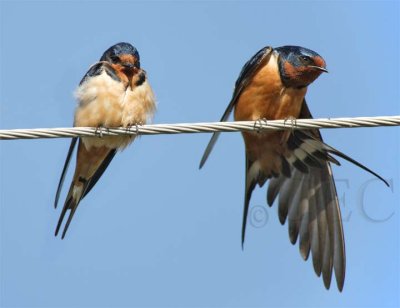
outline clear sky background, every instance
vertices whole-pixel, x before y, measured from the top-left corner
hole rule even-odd
[[[237,307],[295,306],[388,307],[399,306],[399,205],[400,128],[363,128],[353,129],[322,130],[326,142],[364,163],[390,181],[393,187],[388,188],[368,174],[347,162],[334,169],[343,214],[347,254],[347,270],[344,292],[338,293],[334,280],[330,291],[326,291],[321,280],[314,273],[311,262],[302,261],[297,247],[289,244],[287,226],[279,225],[276,207],[266,208],[265,187],[254,192],[245,250],[241,250],[240,239],[244,186],[244,149],[240,133],[228,133],[222,136],[203,170],[198,171],[198,164],[210,136],[206,134],[142,137],[116,157],[98,184],[80,205],[65,240],[54,237],[54,229],[61,209],[53,209],[54,195],[69,143],[69,139],[1,141],[0,214],[1,262],[0,306],[5,307]],[[72,123],[75,103],[72,93],[90,65],[97,61],[105,49],[120,41],[130,42],[138,48],[144,68],[157,96],[158,108],[154,123],[218,121],[230,99],[234,83],[244,63],[263,46],[300,45],[315,50],[325,58],[330,73],[322,75],[309,89],[307,96],[314,117],[342,117],[392,115],[400,114],[399,71],[400,6],[398,1],[291,1],[269,2],[155,1],[139,2],[117,1],[2,1],[0,5],[1,49],[0,128],[70,127]]]

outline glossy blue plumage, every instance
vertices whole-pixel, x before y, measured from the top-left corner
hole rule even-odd
[[[112,60],[113,56],[119,56],[123,54],[128,54],[132,55],[136,58],[137,62],[137,65],[140,69],[140,57],[137,49],[132,45],[123,41],[112,46],[104,52],[101,58],[100,57],[100,61],[104,61],[113,62]]]

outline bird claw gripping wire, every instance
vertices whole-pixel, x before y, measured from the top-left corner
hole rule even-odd
[[[400,126],[400,114],[393,116],[360,117],[344,118],[312,119],[296,119],[291,121],[293,130],[302,129],[307,130],[311,129],[332,128],[378,127],[383,127]],[[218,122],[212,123],[181,123],[157,125],[147,125],[145,135],[165,134],[167,130],[176,133],[187,133],[188,129],[193,133],[216,132],[222,132],[224,127],[229,124],[233,131],[247,131],[253,128],[255,132],[260,129],[259,125],[260,121],[267,122],[265,120],[251,121],[247,125],[244,129],[243,125],[235,122],[224,122],[222,128],[222,123]],[[82,134],[82,128],[78,127],[66,128],[43,128],[0,130],[0,140],[34,139],[47,138],[61,138],[80,137]],[[282,120],[274,120],[268,119],[269,126],[277,130],[288,129],[282,126]],[[87,136],[98,136],[100,129],[93,127],[87,132]],[[137,133],[141,124],[135,124]],[[293,127],[295,122],[296,126],[302,124],[302,127]],[[210,130],[210,124],[214,127]],[[180,128],[175,128],[178,124]],[[114,135],[118,135],[117,131]]]
[[[297,119],[293,117],[287,117],[289,118],[285,118],[283,123],[285,128],[286,126],[286,122],[289,121],[290,121],[290,128],[291,129],[282,131],[280,144],[282,145],[286,143],[289,137],[289,136],[294,134],[295,128],[297,125]]]
[[[127,134],[131,133],[131,128],[135,125],[131,124],[128,124],[125,128],[126,133],[129,133]],[[137,129],[136,130],[137,132]]]
[[[284,126],[286,126],[286,122],[289,121],[290,121],[290,132],[293,133],[297,125],[297,119],[294,117],[290,116],[290,117],[284,119]]]
[[[138,123],[129,124],[126,126],[126,130],[127,132],[131,132],[132,127],[135,127],[135,135],[138,136],[139,134],[139,126],[141,126],[144,124],[141,122],[136,122]]]
[[[268,123],[267,124],[267,120],[266,118],[262,118],[257,120],[254,122],[253,131],[254,129],[257,133],[261,133],[262,132],[263,124],[264,122],[266,126]]]
[[[98,138],[103,138],[103,131],[107,131],[108,133],[108,128],[106,128],[102,126],[98,126],[97,128],[96,126],[95,132],[94,132],[96,136],[100,137]]]

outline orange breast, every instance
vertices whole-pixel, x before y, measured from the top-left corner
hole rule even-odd
[[[285,88],[280,79],[277,57],[274,53],[264,67],[259,70],[253,78],[249,85],[241,94],[235,107],[234,117],[236,121],[254,121],[262,119],[272,120],[281,119],[298,118],[306,92],[306,88],[299,89]],[[242,133],[245,143],[247,155],[253,161],[258,160],[262,169],[266,175],[273,173],[279,173],[281,162],[280,155],[284,155],[286,150],[287,132],[281,131],[276,132],[246,132]]]
[[[286,119],[290,117],[298,117],[300,112],[302,103],[306,92],[306,88],[299,89],[285,88],[282,83],[280,78],[276,55],[273,54],[269,60],[263,68],[259,70],[250,83],[240,96],[236,105],[234,116],[236,121],[254,120],[265,119],[271,120],[280,119]]]

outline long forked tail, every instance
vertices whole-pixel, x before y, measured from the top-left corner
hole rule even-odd
[[[65,178],[67,170],[68,169],[71,158],[78,139],[77,137],[73,138],[72,138],[68,153],[66,158],[62,172],[60,178],[55,198],[54,207],[57,208],[57,206],[59,199],[61,191]]]
[[[59,219],[55,231],[55,236],[57,236],[59,232],[65,216],[69,209],[70,212],[61,237],[63,240],[80,202],[91,190],[100,178],[108,166],[115,155],[117,150],[116,149],[100,148],[92,148],[89,152],[80,142],[78,147],[77,164],[74,176]],[[73,150],[73,145],[71,144],[70,153],[69,151],[67,161],[69,160],[72,152],[71,147]],[[61,184],[66,173],[64,170],[60,182]],[[61,187],[60,185],[57,194],[57,201]]]
[[[70,210],[69,216],[64,228],[61,238],[64,239],[66,233],[68,229],[77,208],[84,195],[86,189],[88,185],[86,180],[81,179],[83,180],[77,183],[72,182],[70,188],[70,189],[65,202],[61,213],[59,218],[55,232],[55,236],[59,235],[58,234],[67,211]]]

